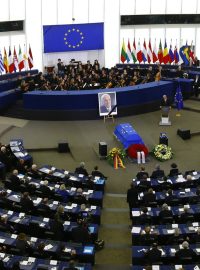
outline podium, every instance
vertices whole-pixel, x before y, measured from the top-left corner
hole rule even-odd
[[[170,122],[169,117],[170,107],[168,106],[162,106],[161,109],[161,122],[160,120],[159,125],[163,126],[167,126],[171,125],[171,120]]]

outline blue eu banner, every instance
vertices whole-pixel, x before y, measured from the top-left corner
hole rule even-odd
[[[88,24],[81,24],[59,25],[53,25],[43,26],[44,49],[44,53],[59,52],[74,51],[91,50],[95,50],[104,49],[104,27],[103,23],[92,23]]]

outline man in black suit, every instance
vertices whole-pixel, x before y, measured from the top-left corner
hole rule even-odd
[[[145,174],[148,179],[149,175],[148,172],[145,171],[145,167],[141,167],[140,171],[137,173],[136,178],[138,180],[144,179],[143,178],[143,177]]]
[[[31,168],[28,172],[28,175],[34,179],[41,179],[42,177],[41,173],[38,171],[37,166],[36,164],[32,164]]]
[[[176,195],[174,195],[172,189],[170,189],[167,191],[167,195],[165,200],[168,205],[172,205],[174,203],[172,202],[178,199]]]
[[[103,173],[99,171],[98,166],[95,166],[93,172],[92,170],[91,175],[94,177],[98,177],[102,178],[107,179],[106,175],[105,177]]]
[[[165,202],[162,206],[162,208],[159,214],[159,215],[161,222],[166,218],[173,218],[173,214],[171,210],[169,210],[169,208],[167,204]]]
[[[145,257],[146,261],[150,264],[153,264],[161,261],[161,257],[162,253],[161,250],[158,249],[157,243],[153,243],[152,247],[145,253]]]
[[[152,173],[151,178],[154,179],[160,179],[165,176],[164,170],[162,170],[160,169],[160,165],[156,165],[155,168],[155,169]]]
[[[148,203],[156,202],[156,195],[154,193],[152,188],[150,188],[145,194],[144,192],[143,201],[144,205],[147,206],[150,204]]]
[[[48,180],[44,180],[40,186],[39,191],[42,192],[42,196],[48,198],[50,198],[54,193],[48,186]]]
[[[169,177],[174,177],[178,175],[179,173],[179,171],[176,163],[172,163],[171,166],[170,172],[169,173]]]
[[[130,219],[132,219],[132,208],[137,207],[138,203],[138,192],[134,184],[132,182],[130,186],[130,187],[127,192],[127,202],[129,205],[130,215]]]
[[[26,213],[31,213],[34,209],[34,205],[32,199],[30,197],[28,192],[24,192],[20,200],[20,204],[22,208],[22,211]]]
[[[139,192],[142,191],[140,192],[147,191],[151,186],[151,182],[147,180],[147,176],[145,173],[140,180],[140,183],[138,185]]]
[[[191,258],[191,262],[192,262],[196,259],[197,255],[190,247],[189,249],[189,243],[186,241],[185,240],[182,244],[182,246],[183,248],[178,250],[175,254],[175,256],[179,261],[182,260],[186,259],[187,258]]]
[[[85,168],[85,163],[83,162],[81,162],[79,167],[76,168],[75,171],[76,174],[81,174],[85,176],[88,176],[88,173],[86,169]]]
[[[72,240],[75,242],[82,243],[84,245],[90,243],[91,243],[91,237],[88,231],[87,227],[83,222],[82,224],[82,220],[78,219],[77,222],[78,226],[73,228],[72,231]]]
[[[148,226],[151,222],[151,217],[148,213],[148,209],[147,207],[143,207],[141,210],[141,214],[139,218],[139,224],[148,224]]]
[[[13,170],[12,174],[10,175],[9,179],[11,182],[13,189],[14,190],[19,190],[19,188],[21,184],[20,178],[18,176],[18,170],[14,169],[16,170]]]
[[[180,219],[181,223],[188,223],[186,222],[191,221],[192,222],[191,218],[192,219],[193,218],[193,214],[189,212],[189,208],[186,204],[183,209],[184,209],[184,212],[180,215]]]

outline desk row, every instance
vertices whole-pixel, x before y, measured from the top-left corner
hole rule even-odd
[[[52,232],[52,239],[70,241],[73,237],[72,232],[73,228],[77,227],[78,225],[76,222],[64,221],[62,225],[58,227],[56,224],[54,219],[28,215],[25,215],[25,213],[14,212],[10,210],[9,211],[2,209],[0,209],[0,216],[6,216],[8,223],[9,224],[13,226],[15,230],[19,231],[23,231],[28,233],[35,237],[39,237],[42,238],[46,232],[47,231],[48,231]],[[88,224],[87,228],[91,236],[92,241],[94,242],[98,237],[98,232],[99,226],[95,224]],[[1,230],[4,228],[6,232],[9,228],[5,225],[1,223]]]
[[[195,223],[187,224],[155,225],[151,226],[147,226],[143,225],[139,226],[133,226],[131,231],[132,235],[132,244],[135,245],[139,245],[143,244],[146,245],[150,245],[156,242],[160,244],[160,245],[169,244],[180,244],[184,241],[186,240],[190,242],[191,243],[200,243],[200,224],[197,222],[193,222]]]
[[[146,224],[145,220],[148,221],[153,224],[157,224],[164,223],[164,220],[168,221],[167,224],[169,223],[173,223],[174,220],[177,223],[184,223],[186,222],[181,222],[182,220],[191,221],[198,221],[200,217],[200,204],[187,204],[189,205],[181,206],[174,206],[172,207],[165,205],[165,209],[163,209],[156,207],[154,208],[150,207],[144,208],[141,212],[141,209],[137,208],[133,208],[132,211],[132,220],[133,224]],[[147,210],[147,213],[143,213],[146,212]]]
[[[69,261],[69,260],[73,259],[81,262],[94,264],[95,258],[95,250],[93,245],[87,245],[83,246],[80,244],[55,241],[45,239],[41,239],[34,237],[27,237],[22,240],[22,236],[25,237],[25,234],[12,234],[0,232],[0,242],[3,246],[3,250],[6,249],[6,252],[10,253],[14,252],[15,255],[31,256],[42,259],[49,259]]]
[[[75,203],[64,203],[57,201],[44,199],[40,197],[32,196],[27,200],[32,201],[32,209],[29,202],[27,205],[26,201],[23,201],[23,197],[20,193],[14,192],[10,190],[2,189],[0,187],[1,195],[4,191],[8,194],[4,197],[0,196],[0,207],[10,210],[15,208],[19,209],[23,212],[28,213],[38,213],[39,215],[43,214],[43,217],[53,217],[57,210],[58,206],[62,205],[64,209],[64,215],[72,220],[76,221],[78,217],[83,216],[87,217],[95,223],[100,224],[101,220],[101,207],[97,206],[86,204],[88,205],[79,205]]]

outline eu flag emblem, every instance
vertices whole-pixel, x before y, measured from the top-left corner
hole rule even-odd
[[[104,49],[104,32],[103,23],[93,23],[89,24],[81,24],[63,25],[59,25],[43,26],[44,48],[44,53],[57,52],[73,51],[90,50],[95,50]]]

